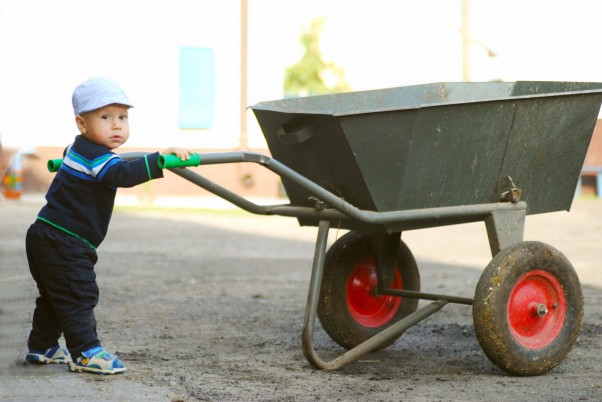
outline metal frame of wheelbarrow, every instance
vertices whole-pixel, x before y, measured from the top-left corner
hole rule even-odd
[[[301,187],[319,200],[315,208],[294,206],[286,204],[264,206],[256,204],[186,168],[174,168],[168,170],[247,211],[255,214],[313,218],[319,220],[317,237],[307,300],[302,338],[303,353],[310,364],[318,369],[337,370],[399,337],[404,331],[432,315],[448,303],[472,305],[473,300],[469,298],[385,288],[382,283],[391,283],[387,279],[392,270],[401,232],[376,234],[377,238],[373,245],[377,252],[376,267],[378,282],[377,294],[428,300],[432,302],[421,308],[351,349],[331,361],[324,361],[318,356],[313,345],[313,337],[318,306],[329,230],[332,222],[351,221],[363,223],[369,228],[379,225],[394,223],[397,229],[416,229],[462,223],[485,221],[491,251],[494,256],[502,249],[523,240],[526,203],[518,201],[445,207],[399,211],[379,212],[360,210],[274,159],[259,153],[240,151],[201,154],[200,165],[205,165],[250,162],[258,164]],[[126,160],[137,159],[147,153],[132,152],[121,155]]]

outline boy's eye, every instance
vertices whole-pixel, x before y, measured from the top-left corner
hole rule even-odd
[[[128,118],[128,116],[126,115],[123,115],[119,116],[120,121],[121,120],[124,120]]]
[[[109,119],[109,115],[102,115],[101,118],[106,120]]]

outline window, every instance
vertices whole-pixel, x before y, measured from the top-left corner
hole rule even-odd
[[[215,81],[214,52],[212,48],[180,47],[179,74],[179,128],[209,128],[213,126],[214,118],[215,88]]]

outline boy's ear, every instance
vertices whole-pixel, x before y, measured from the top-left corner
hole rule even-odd
[[[85,120],[80,116],[82,115],[77,115],[75,118],[76,123],[79,130],[81,134],[85,134],[86,133]]]

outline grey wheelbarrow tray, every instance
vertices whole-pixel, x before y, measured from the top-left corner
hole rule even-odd
[[[283,205],[257,205],[188,169],[172,168],[172,172],[254,214],[296,217],[300,224],[318,227],[302,340],[303,353],[315,368],[330,370],[338,369],[368,353],[390,344],[407,329],[428,317],[450,302],[476,306],[476,299],[422,292],[418,289],[393,288],[401,233],[408,230],[480,221],[485,223],[494,263],[507,250],[521,254],[510,246],[523,243],[525,215],[570,209],[579,176],[602,101],[602,83],[538,82],[443,83],[264,102],[251,106],[267,141],[272,157],[246,151],[200,154],[200,165],[249,162],[259,164],[280,176],[290,202]],[[312,342],[320,301],[330,227],[350,229],[367,237],[374,257],[378,284],[372,295],[414,300],[414,308],[398,320],[384,325],[375,333],[348,346],[348,350],[329,362],[319,358]],[[511,348],[526,349],[527,360],[555,342],[560,326],[550,324],[543,346],[521,334],[501,340]],[[563,299],[561,322],[575,322],[569,341],[574,342],[580,327],[582,311],[571,311],[571,294],[552,278],[552,296]],[[522,369],[524,362],[518,362],[518,369],[496,358],[499,350],[510,353],[496,344],[485,351],[492,361],[508,372],[523,375],[541,374],[556,365],[559,361],[542,368]],[[533,314],[524,319],[556,319],[547,309],[557,309],[558,301],[549,306],[539,302],[528,307]],[[539,273],[537,281],[545,281],[549,274],[542,268],[529,271]],[[416,309],[418,299],[431,300],[429,305]],[[562,360],[571,347],[571,343],[558,359]],[[522,331],[523,322],[510,330]],[[140,157],[139,153],[129,153],[126,158]],[[525,241],[525,247],[540,247]]]

